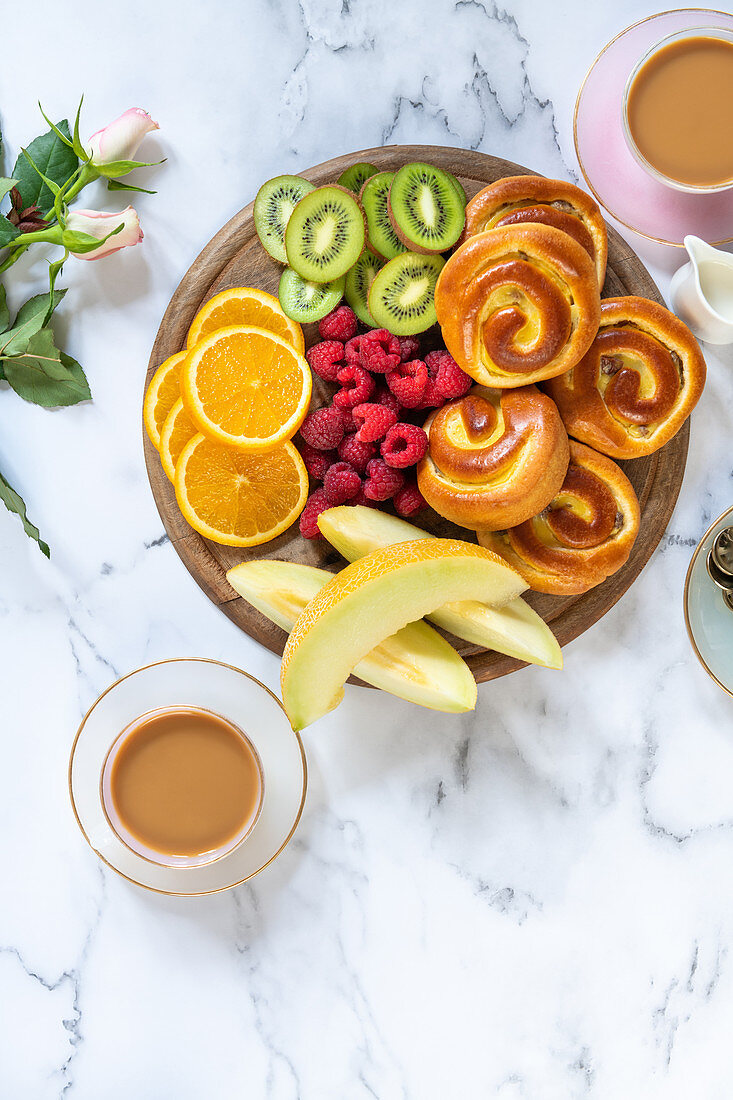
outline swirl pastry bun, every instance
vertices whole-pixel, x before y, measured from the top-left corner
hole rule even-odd
[[[560,491],[540,515],[504,532],[478,532],[479,543],[497,553],[521,575],[533,590],[558,595],[579,594],[591,589],[619,570],[627,561],[639,530],[640,510],[634,489],[623,471],[610,459],[571,439],[569,468]]]
[[[603,299],[598,334],[581,361],[566,375],[548,382],[545,388],[557,403],[569,434],[592,447],[615,458],[628,459],[652,453],[668,442],[678,431],[700,398],[706,380],[706,366],[697,342],[685,324],[656,302],[636,297]]]
[[[607,235],[606,226],[598,204],[588,195],[572,183],[530,175],[504,177],[481,190],[467,205],[463,240],[483,231],[507,225],[535,223],[549,225],[570,235],[587,251],[595,265],[599,287],[604,286],[607,258]]]
[[[481,385],[504,388],[527,385],[565,373],[582,358],[596,335],[600,313],[600,295],[594,265],[586,250],[567,234],[551,226],[530,224],[505,226],[472,236],[452,255],[441,272],[435,290],[435,305],[446,346],[463,370]]]
[[[568,439],[556,406],[533,385],[519,389],[498,391],[475,387],[468,395],[444,406],[430,417],[425,425],[429,441],[428,451],[418,466],[418,486],[428,504],[442,516],[465,528],[495,530],[515,526],[543,509],[560,489],[570,460]]]

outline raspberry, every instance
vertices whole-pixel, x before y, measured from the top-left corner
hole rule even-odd
[[[380,501],[390,499],[404,484],[404,476],[397,470],[390,468],[382,458],[374,458],[367,465],[367,479],[363,486],[365,495],[369,500]]]
[[[417,407],[421,409],[430,408],[436,408],[445,404],[445,398],[439,390],[435,379],[428,377],[424,393],[420,405]]]
[[[345,356],[347,364],[353,366],[361,366],[361,343],[364,337],[358,334],[348,341],[345,346]]]
[[[400,347],[398,339],[391,334],[385,329],[376,329],[368,332],[362,337],[360,346],[361,360],[361,365],[372,373],[384,374],[398,366],[401,360],[400,355]]]
[[[355,469],[348,462],[343,461],[332,464],[325,475],[323,488],[327,499],[331,505],[338,505],[344,503],[356,495],[361,487],[361,479]]]
[[[402,407],[397,397],[386,387],[378,385],[377,388],[371,398],[371,403],[383,405],[394,412],[397,419],[399,420],[402,411]]]
[[[326,451],[318,450],[306,443],[301,443],[299,450],[309,475],[316,480],[323,480],[325,474],[328,469],[337,459],[335,451]]]
[[[380,449],[382,457],[390,467],[402,469],[414,465],[424,457],[428,446],[428,437],[423,429],[415,425],[404,423],[399,423],[390,428],[385,437]]]
[[[353,410],[349,408],[342,408],[337,406],[333,406],[337,408],[342,420],[345,434],[351,434],[356,432],[358,426],[354,419]]]
[[[437,389],[445,399],[450,400],[464,396],[469,390],[473,384],[473,379],[460,368],[448,351],[435,351],[428,354],[425,359],[430,376],[435,382]]]
[[[389,372],[386,378],[388,386],[404,407],[409,408],[415,408],[420,407],[426,388],[428,380],[428,371],[425,363],[420,360],[412,360],[401,364],[395,369]]]
[[[344,428],[342,419],[339,410],[332,407],[324,407],[309,413],[301,426],[301,434],[306,443],[318,450],[324,451],[336,448],[343,438]]]
[[[363,486],[356,495],[347,502],[350,506],[357,505],[366,506],[372,508],[377,507],[377,502],[368,498],[365,494]]]
[[[393,504],[398,514],[404,517],[409,517],[414,515],[424,507],[426,503],[415,482],[409,482],[394,494],[393,500]]]
[[[335,340],[326,340],[315,345],[307,351],[306,357],[314,373],[326,381],[333,382],[337,381],[337,372],[343,366],[344,354],[344,344]]]
[[[346,305],[341,305],[321,320],[318,327],[319,334],[324,339],[341,341],[345,342],[355,336],[357,329],[357,320],[353,311]]]
[[[396,423],[397,417],[393,411],[384,405],[364,403],[355,407],[353,411],[354,418],[358,427],[355,438],[361,443],[375,442],[383,439],[390,428]]]
[[[409,336],[405,337],[397,337],[400,349],[400,357],[402,362],[406,362],[416,358],[419,352],[419,339],[415,336]]]
[[[323,488],[319,488],[310,495],[300,516],[299,527],[301,535],[307,539],[315,539],[322,536],[317,524],[317,520],[320,514],[331,506],[327,499]]]
[[[439,351],[433,351],[424,356],[424,361],[428,370],[428,377],[434,379],[437,377],[438,368],[440,364],[440,357],[443,353]]]
[[[373,444],[359,441],[355,435],[349,435],[344,438],[338,448],[338,455],[344,461],[349,463],[362,476],[366,471],[367,464],[377,454],[377,447]]]
[[[333,399],[334,403],[341,408],[347,408],[352,409],[357,405],[368,401],[375,387],[374,380],[368,372],[359,366],[347,365],[338,371],[337,378],[343,388],[335,393]]]

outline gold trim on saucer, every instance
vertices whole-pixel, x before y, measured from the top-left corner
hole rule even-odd
[[[729,696],[733,697],[733,690],[725,685],[712,671],[702,656],[696,642],[691,628],[688,609],[689,599],[689,588],[693,569],[704,544],[708,537],[719,523],[733,513],[733,507],[730,507],[718,516],[710,525],[700,539],[691,559],[686,575],[683,593],[683,609],[686,629],[691,646],[702,667],[708,674]]]
[[[160,895],[182,897],[201,897],[225,892],[243,884],[258,875],[277,859],[293,837],[301,818],[305,802],[308,776],[306,755],[300,734],[293,728],[288,719],[281,700],[265,685],[255,677],[245,671],[225,662],[204,658],[173,658],[154,662],[134,670],[119,678],[100,694],[86,713],[78,728],[71,748],[67,776],[69,795],[73,813],[80,830],[88,845],[101,861],[119,876],[138,887]],[[139,882],[116,867],[94,847],[81,822],[75,803],[72,785],[72,771],[76,747],[87,720],[100,701],[121,683],[136,674],[157,666],[175,663],[187,663],[192,661],[220,666],[244,676],[270,695],[282,711],[295,738],[300,752],[303,770],[303,780],[300,802],[292,827],[282,844],[266,863],[238,881],[216,889],[191,892],[165,890]]]
[[[684,248],[684,242],[674,242],[645,233],[621,218],[611,210],[598,193],[589,178],[584,167],[580,152],[578,140],[578,115],[581,98],[585,87],[591,73],[601,58],[616,42],[630,31],[643,24],[671,14],[684,14],[682,13],[719,15],[731,19],[731,13],[716,9],[696,8],[682,8],[665,10],[639,20],[625,28],[611,39],[598,54],[588,69],[582,82],[576,98],[573,116],[573,140],[579,167],[588,188],[603,209],[621,225],[643,238],[652,242],[673,247]],[[713,247],[733,242],[733,235],[723,239],[709,242]]]

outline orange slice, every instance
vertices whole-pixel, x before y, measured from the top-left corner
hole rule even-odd
[[[175,478],[175,468],[178,460],[186,444],[197,432],[197,427],[191,419],[180,397],[168,415],[162,427],[159,450],[162,467],[172,483]]]
[[[188,410],[200,431],[212,439],[248,452],[265,453],[295,434],[306,414],[311,397],[312,375],[307,361],[281,338],[261,328],[246,326],[230,326],[218,330],[200,341],[188,353],[181,372],[181,395]]]
[[[176,466],[175,489],[180,510],[187,521],[198,533],[218,543],[233,546],[254,546],[271,540],[284,531],[297,519],[305,504],[308,492],[308,475],[297,449],[288,441],[264,455],[247,453],[223,445],[199,433],[186,444]]]
[[[301,325],[286,316],[277,298],[263,291],[247,287],[225,289],[204,304],[194,318],[187,335],[187,348],[191,349],[199,340],[220,328],[235,325],[255,326],[272,332],[286,341],[300,354],[304,354],[305,346]]]
[[[185,351],[174,354],[164,361],[154,374],[146,393],[143,406],[143,419],[148,435],[156,448],[160,449],[160,437],[163,424],[173,406],[180,397],[180,386],[179,382],[181,366],[186,355]]]

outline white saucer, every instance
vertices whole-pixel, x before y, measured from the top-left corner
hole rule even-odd
[[[306,794],[307,770],[304,748],[298,733],[293,730],[277,697],[251,675],[226,664],[202,659],[173,659],[144,667],[120,679],[98,698],[82,721],[72,747],[69,768],[69,788],[73,811],[83,834],[94,851],[112,869],[135,884],[160,893],[193,896],[219,892],[243,883],[270,864],[290,841],[301,815]],[[100,776],[106,753],[119,732],[143,712],[175,704],[200,706],[228,718],[247,733],[259,754],[265,779],[263,804],[258,822],[246,840],[227,856],[205,866],[190,868],[165,868],[136,855],[114,834],[101,807]]]
[[[710,676],[727,692],[733,695],[733,611],[726,606],[721,589],[716,586],[707,571],[707,557],[715,538],[720,531],[733,524],[733,508],[730,508],[714,521],[702,538],[692,557],[685,582],[684,597],[684,609],[686,626],[694,652]]]

